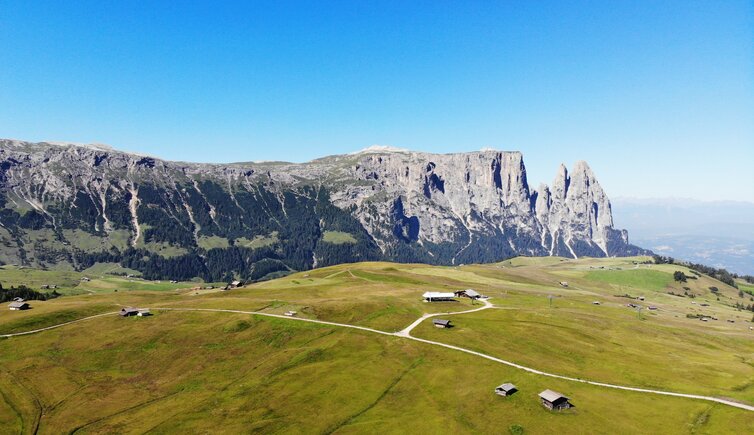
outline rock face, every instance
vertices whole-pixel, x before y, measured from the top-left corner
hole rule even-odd
[[[551,186],[531,190],[521,152],[485,151],[444,155],[392,150],[366,150],[356,154],[327,157],[303,164],[277,162],[218,165],[172,162],[120,152],[101,146],[82,146],[0,140],[0,261],[42,266],[65,261],[80,269],[97,261],[115,261],[153,276],[222,278],[228,273],[254,279],[273,274],[342,262],[379,259],[447,264],[495,261],[517,255],[604,256],[634,255],[646,252],[629,244],[626,232],[613,229],[610,202],[586,162],[577,162],[571,174],[561,165]]]

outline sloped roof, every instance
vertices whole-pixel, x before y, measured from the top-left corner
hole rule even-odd
[[[560,393],[548,389],[543,391],[539,394],[540,398],[547,400],[547,401],[552,403],[562,399],[568,400],[568,397],[565,396]]]
[[[13,301],[15,302],[11,302],[9,305],[10,308],[21,308],[29,304],[25,303],[27,302],[19,301]]]
[[[455,298],[455,293],[440,292],[426,292],[423,294],[423,298]]]
[[[506,383],[502,384],[495,389],[497,389],[505,391],[510,391],[514,389],[517,389],[515,385],[511,383]]]
[[[433,319],[433,323],[436,324],[444,325],[446,326],[450,324],[450,320],[440,319]]]
[[[480,296],[480,293],[472,289],[467,289],[463,291],[467,296],[472,297],[476,297]]]

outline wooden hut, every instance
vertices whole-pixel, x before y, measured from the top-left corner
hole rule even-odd
[[[570,399],[560,393],[547,389],[540,393],[539,396],[541,400],[542,405],[548,409],[553,410],[558,410],[567,409],[573,406],[569,401]]]
[[[468,289],[464,290],[461,290],[454,292],[456,297],[466,297],[472,299],[479,299],[482,295],[476,291],[472,289]]]
[[[433,319],[433,323],[435,327],[440,328],[448,328],[452,327],[451,322],[450,320],[440,319]]]
[[[13,311],[22,310],[26,310],[30,308],[30,305],[22,300],[23,301],[14,301],[9,304],[9,310],[15,310]]]
[[[495,388],[495,393],[501,396],[505,397],[513,394],[518,391],[515,385],[511,383],[505,383]]]
[[[139,311],[137,308],[131,307],[125,307],[120,310],[119,316],[126,317],[134,316],[138,315]]]

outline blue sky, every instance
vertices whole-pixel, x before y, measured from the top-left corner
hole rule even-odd
[[[381,144],[434,152],[462,152],[488,147],[523,151],[531,183],[550,182],[560,164],[587,159],[610,196],[754,200],[754,4],[750,1],[642,1],[489,2],[399,1],[223,2],[134,2],[128,1],[54,2],[1,0],[0,9],[0,138],[106,143],[120,149],[147,153],[168,159],[194,161],[305,160]]]

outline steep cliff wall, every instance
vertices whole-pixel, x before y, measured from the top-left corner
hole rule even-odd
[[[551,187],[529,188],[522,153],[487,151],[443,155],[402,151],[367,151],[350,155],[332,156],[301,164],[277,162],[218,165],[173,162],[121,152],[100,146],[80,146],[1,140],[0,149],[0,262],[42,265],[65,262],[79,268],[95,261],[119,261],[166,276],[183,266],[197,268],[196,275],[216,278],[224,262],[233,274],[259,277],[261,273],[280,273],[347,261],[381,259],[448,264],[494,261],[516,255],[604,256],[633,255],[643,251],[629,244],[626,233],[614,229],[609,200],[586,162],[578,162],[570,173],[561,165]]]

